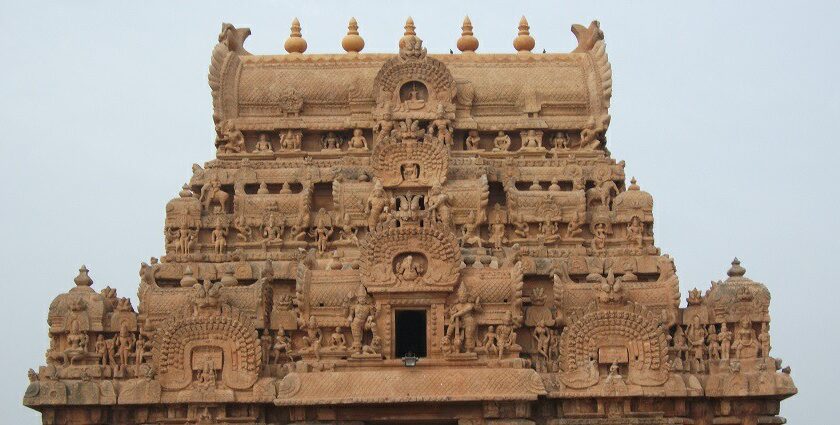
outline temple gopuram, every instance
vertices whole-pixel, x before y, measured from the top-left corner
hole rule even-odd
[[[537,53],[524,16],[510,54],[482,54],[467,17],[456,53],[428,54],[409,17],[396,54],[367,54],[353,18],[339,54],[305,54],[307,44],[295,19],[283,55],[251,55],[243,46],[251,30],[224,23],[210,61],[209,77],[216,133],[216,158],[194,167],[191,179],[165,207],[165,255],[140,264],[137,306],[108,287],[96,289],[84,265],[68,291],[57,296],[48,309],[49,343],[45,365],[30,371],[23,404],[42,413],[43,424],[275,424],[642,425],[783,424],[779,403],[797,392],[787,367],[771,355],[769,292],[734,259],[724,278],[705,291],[690,290],[684,306],[673,259],[654,245],[653,197],[625,175],[625,163],[612,158],[606,144],[612,86],[611,71],[599,22],[571,27],[578,44],[570,53]]]

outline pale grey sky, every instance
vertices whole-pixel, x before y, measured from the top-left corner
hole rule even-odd
[[[108,284],[136,301],[139,262],[162,253],[164,206],[191,174],[190,164],[209,160],[213,154],[211,104],[206,72],[221,21],[253,29],[245,48],[256,54],[281,53],[292,17],[299,17],[311,52],[339,52],[348,17],[356,16],[368,52],[395,52],[405,18],[411,14],[430,53],[454,49],[464,14],[470,14],[482,52],[511,52],[519,16],[526,14],[539,50],[568,52],[576,44],[568,26],[600,19],[615,79],[608,148],[655,198],[657,245],[675,257],[683,291],[723,278],[733,256],[738,256],[752,278],[766,283],[772,292],[772,352],[790,365],[801,394],[783,403],[782,412],[793,424],[833,423],[837,415],[828,398],[836,392],[840,346],[835,264],[838,245],[837,125],[840,120],[839,1],[646,1],[410,2],[308,1],[46,2],[2,0],[0,6],[0,50],[4,57],[0,71],[0,245],[2,348],[0,352],[0,406],[2,423],[39,424],[38,414],[21,406],[28,368],[43,364],[47,342],[46,312],[52,297],[69,289],[81,263],[88,265],[97,290]]]

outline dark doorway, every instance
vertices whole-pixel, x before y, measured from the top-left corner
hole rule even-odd
[[[417,357],[424,357],[427,355],[426,340],[426,310],[397,310],[395,313],[395,357],[400,358],[410,353]]]

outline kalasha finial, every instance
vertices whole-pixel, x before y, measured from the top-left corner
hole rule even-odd
[[[736,257],[731,263],[731,267],[726,274],[730,277],[743,277],[746,272],[745,268],[741,266],[740,260]]]
[[[462,32],[461,36],[457,41],[457,47],[461,52],[468,53],[472,53],[476,51],[479,45],[479,40],[473,35],[473,26],[469,17],[465,16],[462,26]]]
[[[631,183],[628,189],[628,190],[632,190],[636,191],[640,190],[640,186],[637,183],[637,181],[635,177],[632,177],[631,179]]]
[[[415,30],[416,28],[413,19],[409,16],[406,21],[404,28],[405,29],[404,36],[415,36],[416,34]]]
[[[358,29],[358,24],[355,18],[351,17],[349,22],[347,35],[342,40],[342,46],[347,53],[360,53],[364,47],[365,43],[363,39],[359,34]]]
[[[307,42],[302,37],[300,21],[295,17],[289,30],[291,30],[289,38],[285,42],[284,47],[287,52],[291,54],[296,53],[304,53],[307,47]]]
[[[535,46],[535,39],[530,34],[529,29],[529,25],[524,15],[520,20],[518,28],[519,30],[517,37],[513,41],[514,48],[520,53],[529,53]]]
[[[93,282],[89,275],[89,271],[85,265],[82,265],[79,270],[79,274],[74,279],[74,283],[79,287],[88,287],[92,286]]]
[[[399,40],[399,48],[403,49],[410,43],[414,43],[415,39],[418,38],[416,35],[414,22],[412,18],[408,17],[405,24],[404,29],[405,29],[403,37]]]
[[[419,59],[425,57],[426,53],[426,49],[422,47],[422,40],[416,35],[414,22],[412,18],[408,17],[405,26],[405,31],[399,42],[400,58],[404,60],[415,59]]]

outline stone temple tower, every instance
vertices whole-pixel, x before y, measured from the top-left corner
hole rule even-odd
[[[737,258],[725,278],[706,291],[692,290],[682,305],[674,261],[654,244],[652,196],[625,175],[624,162],[612,158],[606,143],[612,87],[611,71],[599,22],[571,27],[579,43],[571,53],[533,53],[534,40],[523,16],[509,54],[481,54],[471,21],[465,18],[457,54],[428,54],[410,18],[398,43],[398,54],[361,53],[365,43],[353,18],[339,54],[307,54],[300,23],[295,19],[283,55],[251,55],[243,46],[251,30],[224,23],[211,56],[209,78],[216,131],[216,158],[193,168],[193,177],[165,207],[165,255],[140,266],[137,308],[110,288],[97,289],[83,265],[71,288],[51,302],[48,319],[50,343],[45,365],[31,372],[22,403],[41,412],[44,424],[370,424],[551,425],[780,424],[779,402],[797,392],[787,368],[771,356],[769,294],[765,286],[749,279]]]

